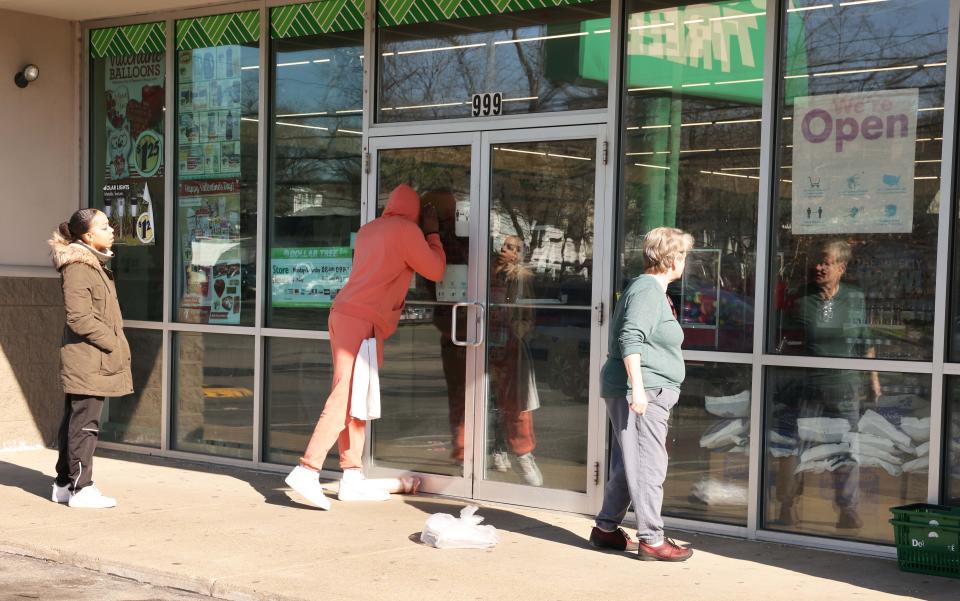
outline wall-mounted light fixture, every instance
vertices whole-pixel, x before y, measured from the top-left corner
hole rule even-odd
[[[39,70],[37,66],[33,64],[28,64],[19,72],[15,76],[14,80],[17,86],[21,88],[26,88],[29,83],[35,81],[39,75]]]

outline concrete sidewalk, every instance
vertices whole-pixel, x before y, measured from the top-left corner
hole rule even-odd
[[[501,543],[491,550],[438,550],[419,544],[417,536],[427,516],[434,512],[458,513],[463,501],[425,496],[397,496],[385,503],[333,503],[332,512],[308,509],[292,501],[280,475],[127,454],[100,453],[95,466],[97,483],[107,494],[118,498],[120,507],[110,510],[72,510],[48,501],[56,453],[50,450],[0,452],[0,551],[32,556],[226,599],[422,600],[607,600],[661,597],[682,600],[878,600],[897,599],[957,600],[960,581],[902,573],[892,561],[700,535],[672,533],[695,548],[694,558],[683,564],[640,562],[630,555],[592,551],[585,541],[593,521],[581,516],[503,506],[481,508],[480,514],[501,531]]]

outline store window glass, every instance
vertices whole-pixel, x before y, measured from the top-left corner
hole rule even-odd
[[[930,429],[930,375],[903,373],[778,367],[767,370],[764,466],[764,527],[775,530],[892,544],[889,507],[926,501],[927,493]],[[878,386],[886,392],[878,397],[874,392]]]
[[[177,21],[176,91],[177,149],[174,273],[175,320],[186,323],[232,325],[254,325],[255,308],[259,82],[259,11],[251,11]]]
[[[606,108],[609,77],[610,27],[610,1],[568,0],[544,3],[515,0],[477,0],[449,6],[440,0],[380,0],[378,7],[378,122],[390,122],[469,117]]]
[[[105,442],[114,442],[156,448],[161,447],[162,367],[163,332],[156,330],[125,328],[124,333],[130,347],[132,358],[132,373],[134,393],[123,397],[107,398],[102,412],[99,439]]]
[[[751,365],[688,362],[680,400],[670,415],[668,447],[669,467],[664,485],[663,513],[668,516],[746,526],[747,516],[751,398]]]
[[[944,445],[945,467],[944,476],[945,502],[952,505],[960,505],[960,377],[947,377],[946,382],[946,396],[947,420],[944,430],[945,434]]]
[[[118,297],[126,319],[160,322],[163,318],[164,223],[165,175],[164,152],[166,50],[165,24],[160,22],[91,30],[89,54],[90,75],[89,156],[89,205],[106,212],[115,231],[115,257],[110,264],[116,278]]]
[[[271,338],[266,340],[266,383],[264,443],[264,458],[266,462],[290,465],[296,465],[303,453],[323,409],[332,380],[332,361],[329,342],[325,340],[314,340],[279,338]],[[338,450],[333,447],[324,463],[326,469],[339,470]]]
[[[642,241],[648,231],[659,226],[679,227],[695,236],[695,249],[688,256],[684,277],[668,290],[678,308],[685,337],[684,348],[745,352],[752,350],[756,236],[759,189],[764,34],[767,24],[764,0],[748,0],[695,4],[630,0],[626,3],[621,172],[623,180],[620,206],[621,286],[643,272]]]
[[[171,404],[173,424],[172,448],[179,450],[231,458],[252,459],[254,384],[254,341],[252,337],[235,335],[180,332],[173,335],[174,378]]]
[[[272,75],[270,211],[270,257],[271,290],[266,322],[271,327],[326,330],[328,313],[333,300],[349,276],[352,259],[352,240],[361,222],[363,47],[362,3],[342,3],[338,11],[317,12],[332,2],[322,2],[274,8],[271,13],[273,39],[271,50]]]
[[[932,359],[934,301],[948,17],[947,0],[892,0],[881,2],[831,4],[798,0],[786,14],[781,57],[780,102],[778,114],[777,195],[775,204],[767,351],[797,355],[923,360]]]

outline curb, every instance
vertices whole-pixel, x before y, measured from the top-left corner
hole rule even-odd
[[[0,554],[7,554],[42,560],[87,570],[110,576],[118,577],[153,586],[192,593],[226,601],[306,601],[297,597],[292,597],[259,591],[245,587],[221,583],[214,579],[198,578],[184,575],[132,566],[100,559],[96,557],[57,549],[0,541]]]

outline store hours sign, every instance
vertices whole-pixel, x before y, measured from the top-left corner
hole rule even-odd
[[[792,225],[794,234],[902,233],[912,232],[916,130],[918,89],[876,91],[801,97],[795,99],[793,121],[793,169],[782,176],[792,180]]]

